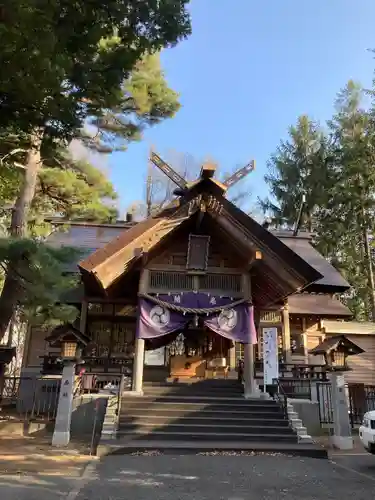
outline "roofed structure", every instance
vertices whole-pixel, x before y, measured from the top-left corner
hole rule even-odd
[[[254,304],[265,306],[276,302],[310,285],[323,278],[322,274],[287,245],[224,197],[225,190],[213,179],[202,174],[201,179],[186,190],[184,194],[156,216],[145,220],[132,227],[79,263],[79,267],[85,284],[97,292],[108,293],[108,289],[126,273],[137,268],[137,264],[147,259],[149,254],[159,247],[184,227],[199,227],[204,217],[206,226],[222,235],[235,246],[237,250],[248,262],[248,267],[252,275],[252,295]],[[262,255],[261,260],[254,265],[256,251]]]

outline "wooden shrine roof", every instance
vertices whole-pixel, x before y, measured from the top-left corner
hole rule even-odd
[[[260,243],[270,249],[270,253],[290,267],[291,266],[298,274],[303,267],[302,274],[306,272],[305,281],[309,283],[306,290],[327,293],[341,292],[349,288],[349,285],[335,268],[320,254],[311,246],[311,235],[301,232],[295,237],[291,231],[271,231],[267,230],[221,195],[220,187],[211,180],[194,183],[191,190],[191,195],[185,202],[176,200],[155,217],[138,223],[98,224],[79,222],[70,223],[68,230],[64,232],[57,231],[51,234],[47,241],[56,246],[67,245],[79,247],[83,252],[80,262],[73,262],[67,272],[79,271],[98,286],[98,277],[95,272],[100,265],[106,274],[109,261],[126,264],[124,257],[133,263],[139,256],[138,250],[145,246],[149,248],[167,235],[172,234],[173,230],[184,222],[188,217],[187,209],[190,201],[208,186],[209,190],[220,203],[223,209],[223,217],[232,219],[232,224],[236,223],[239,229],[252,234],[252,242],[256,245]],[[109,271],[107,285],[114,278]],[[217,215],[212,212],[212,217],[217,219]],[[160,238],[155,237],[159,230]],[[181,217],[176,217],[179,210]],[[346,315],[341,308],[342,316]],[[260,268],[258,274],[264,271]],[[279,283],[275,280],[276,288]],[[185,213],[181,214],[184,209]]]
[[[91,256],[98,250],[104,247],[110,242],[118,241],[120,235],[125,237],[129,230],[135,226],[139,226],[143,222],[120,224],[110,224],[86,223],[73,221],[66,223],[69,225],[66,231],[57,231],[52,233],[46,240],[54,246],[75,246],[80,249],[82,253],[80,259],[66,267],[65,271],[74,273],[78,272],[78,264],[84,259]],[[293,231],[278,231],[270,230],[269,232],[275,236],[294,251],[304,260],[308,262],[324,276],[313,285],[317,293],[329,293],[331,289],[333,293],[340,292],[346,290],[351,287],[348,283],[341,275],[320,253],[315,250],[311,244],[311,237],[309,233],[300,232],[297,236],[293,236]]]
[[[79,263],[79,267],[84,279],[94,280],[105,290],[123,275],[142,255],[153,249],[194,216],[201,211],[243,248],[247,248],[250,262],[252,253],[259,250],[263,254],[258,275],[254,278],[255,288],[253,296],[258,297],[258,303],[263,305],[277,301],[293,293],[322,278],[318,271],[266,229],[222,196],[223,190],[210,179],[203,179],[192,187],[185,196],[162,211],[157,216],[138,223]]]
[[[297,315],[312,315],[324,317],[349,318],[353,316],[353,313],[343,304],[337,299],[328,295],[324,294],[300,293],[302,294],[294,294],[288,297],[289,313]]]
[[[314,283],[313,287],[318,291],[318,287],[323,286],[326,288],[331,287],[333,292],[342,292],[350,288],[349,284],[338,271],[334,268],[330,262],[321,255],[311,244],[311,237],[309,233],[305,234],[301,232],[299,237],[293,237],[293,232],[291,231],[289,235],[288,232],[284,231],[279,233],[275,231],[275,235],[287,246],[322,274],[323,278]]]
[[[348,355],[355,355],[360,354],[365,352],[362,348],[350,340],[344,335],[340,335],[338,336],[330,337],[326,339],[320,344],[314,348],[309,351],[309,354],[316,355],[320,355],[329,354],[333,350],[341,350],[346,351]]]

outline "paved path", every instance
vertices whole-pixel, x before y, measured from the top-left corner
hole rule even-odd
[[[167,455],[141,456],[131,456],[112,456],[88,465],[82,477],[64,477],[39,475],[21,476],[0,476],[0,497],[9,500],[146,500],[318,500],[368,500],[375,497],[375,456],[363,455],[334,457],[336,464],[325,460],[278,456],[197,456],[193,455],[177,456]]]

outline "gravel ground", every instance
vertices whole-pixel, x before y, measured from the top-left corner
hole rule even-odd
[[[370,455],[335,457],[335,461],[279,456],[259,455],[254,456],[212,455],[193,455],[177,456],[153,453],[146,455],[126,455],[110,456],[89,465],[81,478],[36,475],[14,476],[0,476],[0,497],[9,500],[146,500],[276,500],[280,499],[293,500],[369,500],[375,497],[375,458]]]
[[[269,500],[283,499],[292,500],[324,500],[335,499],[368,500],[375,497],[375,470],[367,476],[324,460],[279,456],[187,456],[153,455],[155,456],[116,456],[108,457],[99,464],[94,479],[85,485],[78,495],[77,500],[117,500],[126,498],[134,500],[148,499],[163,500]]]

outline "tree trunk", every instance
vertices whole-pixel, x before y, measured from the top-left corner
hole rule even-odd
[[[371,318],[374,323],[375,321],[375,283],[373,270],[371,250],[369,242],[369,235],[368,233],[366,216],[364,208],[362,209],[363,221],[363,232],[364,248],[364,252],[365,262],[367,270],[367,278],[369,289],[369,300],[371,308]]]
[[[23,238],[27,237],[27,226],[30,207],[34,197],[36,189],[38,174],[41,164],[41,154],[40,150],[43,137],[43,130],[38,130],[30,137],[30,147],[25,161],[24,178],[12,213],[10,229],[10,236],[13,238]],[[20,285],[17,270],[19,263],[15,260],[11,260],[8,264],[4,285],[0,297],[0,341],[3,339],[18,303],[22,294],[22,289]]]

